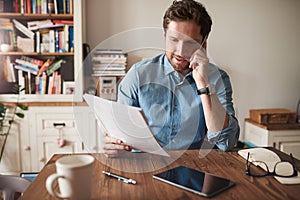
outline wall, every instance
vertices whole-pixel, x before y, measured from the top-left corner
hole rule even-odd
[[[297,101],[300,97],[300,21],[300,14],[299,10],[300,6],[300,1],[296,0],[254,0],[250,1],[246,0],[202,0],[201,2],[205,5],[213,20],[213,26],[211,34],[208,40],[208,53],[211,61],[222,67],[230,74],[234,92],[234,101],[240,125],[242,129],[240,139],[243,140],[243,134],[244,118],[247,118],[249,109],[254,108],[269,108],[276,107],[287,108],[295,110]],[[172,0],[86,0],[86,13],[87,41],[93,48],[106,39],[118,33],[136,28],[149,27],[161,27],[163,14],[165,10],[170,4]],[[136,56],[132,55],[134,61],[146,55]]]

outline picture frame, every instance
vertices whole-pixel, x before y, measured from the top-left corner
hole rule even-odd
[[[63,82],[63,94],[75,94],[75,82],[71,81],[67,81]]]

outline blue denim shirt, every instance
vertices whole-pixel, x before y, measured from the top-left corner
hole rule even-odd
[[[237,119],[234,116],[234,110],[232,100],[232,89],[228,75],[222,70],[209,63],[209,83],[214,85],[216,90],[216,94],[229,116],[229,123],[228,127],[221,131],[217,132],[211,132],[207,131],[202,105],[201,99],[197,92],[197,88],[191,72],[183,78],[175,71],[165,54],[162,54],[150,59],[142,61],[133,65],[119,85],[118,92],[118,102],[128,105],[139,107],[143,109],[146,118],[158,142],[166,149],[189,149],[200,148],[205,136],[207,136],[208,141],[216,145],[224,151],[232,149],[238,140],[239,134],[239,127]]]

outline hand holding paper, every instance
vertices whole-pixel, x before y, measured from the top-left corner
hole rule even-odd
[[[154,136],[144,117],[142,109],[140,108],[124,105],[119,103],[107,100],[96,96],[85,94],[83,97],[88,104],[92,109],[108,133],[113,137],[121,140],[125,144],[132,147],[146,152],[165,156],[169,156],[167,152],[159,145]]]

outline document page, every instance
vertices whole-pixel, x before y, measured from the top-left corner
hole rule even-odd
[[[88,94],[85,93],[83,97],[89,106],[94,112],[96,116],[100,121],[107,132],[113,137],[122,140],[125,144],[130,146],[136,149],[146,152],[166,156],[170,156],[160,145],[156,140],[148,124],[141,108],[125,105]]]
[[[251,157],[250,160],[249,158],[250,162],[255,161],[264,161],[267,165],[270,171],[274,171],[274,167],[276,163],[281,161],[280,157],[274,152],[265,148],[257,147],[258,148],[254,148],[239,150],[238,153],[241,156],[245,159],[247,159],[248,152],[249,152]],[[282,184],[299,184],[300,182],[300,172],[298,172],[298,176],[285,178],[287,177],[282,177],[274,176],[274,178]],[[266,171],[268,169],[265,169],[264,165],[260,166],[259,164],[260,167]]]

